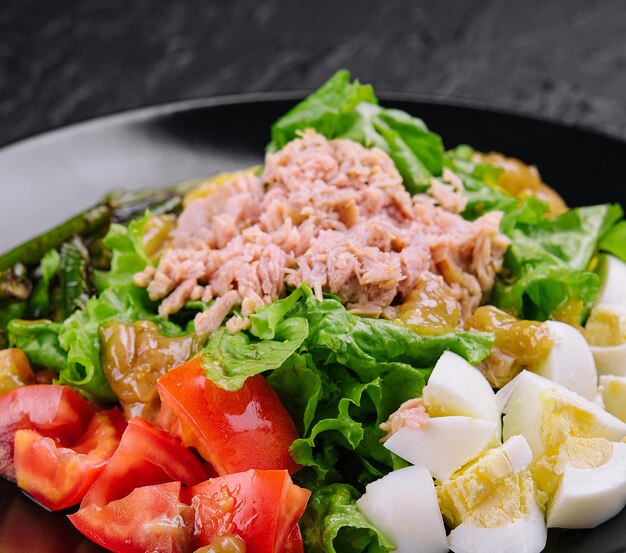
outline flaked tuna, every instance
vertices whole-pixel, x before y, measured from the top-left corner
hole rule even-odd
[[[493,284],[495,275],[500,269],[509,240],[499,232],[500,213],[492,212],[470,223],[457,214],[466,207],[459,178],[447,171],[441,180],[435,179],[428,195],[409,196],[390,157],[378,148],[369,149],[349,140],[329,140],[310,130],[278,151],[266,155],[264,174],[260,178],[251,172],[237,174],[207,195],[190,203],[179,217],[172,246],[163,253],[156,269],[150,268],[136,276],[135,283],[146,288],[152,300],[162,300],[159,313],[165,317],[179,310],[188,299],[216,300],[212,307],[196,317],[196,331],[203,336],[215,330],[234,306],[241,305],[241,316],[228,325],[231,330],[247,327],[247,317],[260,305],[276,300],[285,293],[285,288],[307,283],[319,297],[324,291],[336,294],[355,312],[370,316],[393,317],[396,306],[424,279],[434,274],[442,276],[451,296],[458,302],[461,320],[473,312]]]

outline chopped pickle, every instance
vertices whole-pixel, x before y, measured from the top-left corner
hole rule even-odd
[[[246,546],[243,540],[237,534],[226,534],[217,537],[208,545],[198,549],[193,553],[246,553]]]
[[[407,297],[404,303],[399,306],[397,313],[397,321],[410,326],[419,334],[426,335],[439,335],[454,331],[460,320],[460,313],[458,303],[451,294],[448,288],[441,278],[434,277],[422,281]]]
[[[567,207],[564,201],[557,192],[543,182],[535,166],[530,166],[515,158],[507,157],[497,152],[485,153],[476,152],[474,156],[476,161],[489,164],[503,169],[498,180],[498,186],[512,196],[522,199],[534,195],[547,202],[550,209],[549,215],[557,215],[566,211]]]
[[[151,217],[144,226],[142,238],[142,245],[147,256],[153,258],[163,250],[168,244],[172,232],[176,226],[176,217],[171,214],[162,214]]]
[[[553,338],[547,325],[537,321],[520,320],[511,315],[492,306],[481,306],[466,320],[466,327],[471,330],[493,332],[495,336],[494,346],[490,355],[480,366],[486,377],[493,386],[499,388],[506,384],[524,368],[533,368],[538,363],[549,355],[553,345]]]
[[[563,322],[575,327],[582,331],[582,327],[580,325],[580,318],[584,305],[581,299],[569,299],[563,306],[553,311],[551,315],[551,318],[557,321]]]
[[[21,349],[13,348],[0,350],[0,396],[1,396],[19,387],[37,382],[27,357]]]
[[[140,416],[152,421],[158,413],[160,406],[156,383],[157,379],[171,369],[187,361],[197,352],[198,345],[193,334],[172,338],[162,336],[156,325],[149,321],[139,321],[131,324],[117,322],[106,324],[101,328],[100,335],[102,350],[102,363],[106,378],[121,404],[126,417]]]

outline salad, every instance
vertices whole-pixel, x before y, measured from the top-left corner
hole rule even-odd
[[[48,510],[66,511],[74,526],[93,541],[115,552],[276,553],[348,553],[541,552],[550,528],[592,528],[615,516],[626,503],[626,224],[619,204],[569,208],[533,167],[498,153],[481,153],[464,144],[446,151],[441,138],[410,114],[380,106],[372,89],[341,71],[273,124],[263,166],[138,193],[114,192],[94,207],[0,257],[0,473]]]

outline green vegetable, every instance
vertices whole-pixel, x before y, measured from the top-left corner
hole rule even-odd
[[[353,487],[345,484],[333,484],[316,490],[311,497],[307,508],[300,521],[305,549],[309,553],[387,553],[394,550],[395,546],[377,529],[368,522],[358,509],[355,502],[359,495]]]
[[[601,250],[609,253],[625,261],[626,261],[626,221],[623,220],[614,225],[603,237],[600,242],[599,247]]]
[[[78,309],[83,309],[91,293],[90,274],[90,258],[87,248],[80,238],[76,236],[71,240],[66,242],[61,246],[60,255],[61,295],[60,307],[61,313],[60,318],[64,319]]]
[[[471,160],[475,150],[468,146],[462,145],[447,153],[446,164],[463,182],[463,194],[467,199],[467,205],[461,215],[468,220],[474,220],[490,211],[499,210],[506,213],[517,207],[519,200],[500,189],[498,185],[498,179],[503,169],[484,163],[477,163]]]
[[[58,336],[61,329],[61,324],[45,320],[33,321],[13,320],[8,324],[9,342],[12,347],[16,347],[23,350],[33,365],[40,368],[49,368],[58,372],[66,368],[66,352],[60,347]]]
[[[0,256],[0,271],[12,267],[17,263],[28,265],[36,265],[47,251],[58,248],[65,242],[75,236],[86,238],[104,234],[111,222],[125,223],[143,214],[146,210],[151,209],[154,213],[177,212],[182,208],[182,198],[185,193],[197,186],[203,179],[196,179],[157,189],[134,191],[118,191],[108,195],[94,207],[90,208],[42,234],[16,247]]]
[[[558,217],[546,218],[547,207],[545,203],[531,196],[525,200],[521,206],[510,212],[503,218],[502,228],[512,239],[512,244],[505,257],[505,265],[508,275],[498,280],[492,294],[493,303],[503,309],[514,309],[522,318],[545,320],[556,310],[564,306],[568,301],[580,300],[587,309],[598,293],[600,284],[597,275],[586,270],[601,240],[622,216],[622,209],[616,205],[603,205],[571,209]]]
[[[40,262],[40,277],[28,300],[28,305],[29,317],[36,319],[48,317],[51,312],[53,302],[51,284],[60,266],[61,258],[57,250],[52,249],[45,253]]]
[[[115,401],[115,397],[106,380],[100,361],[100,347],[99,330],[102,325],[110,321],[131,322],[139,320],[152,320],[165,335],[172,336],[182,334],[182,327],[158,317],[156,305],[150,301],[145,290],[136,287],[132,282],[134,272],[142,270],[146,265],[146,257],[141,247],[141,232],[147,216],[132,222],[126,227],[114,223],[104,241],[113,251],[111,271],[97,273],[100,295],[89,298],[82,309],[77,310],[60,324],[47,321],[28,321],[14,320],[9,325],[9,337],[12,344],[23,349],[34,364],[49,367],[59,371],[58,382],[69,386],[94,399],[105,402]]]
[[[369,147],[377,146],[387,152],[393,160],[404,181],[405,188],[412,194],[425,191],[429,186],[431,177],[441,175],[444,161],[444,153],[441,138],[428,130],[422,121],[402,111],[382,108],[377,105],[377,100],[370,85],[361,85],[358,81],[350,82],[350,73],[341,69],[330,80],[272,125],[272,141],[268,148],[272,150],[279,149],[298,136],[298,132],[311,127],[328,138],[348,138]]]
[[[209,378],[225,389],[239,389],[248,376],[264,373],[288,410],[303,436],[291,446],[295,460],[308,468],[299,473],[300,480],[315,485],[341,480],[361,485],[403,464],[379,443],[383,433],[377,428],[402,402],[420,395],[434,364],[444,351],[451,349],[475,365],[489,354],[493,341],[491,334],[461,332],[438,336],[420,336],[410,328],[389,321],[369,319],[350,314],[339,301],[333,298],[317,299],[308,287],[303,286],[284,299],[262,307],[252,317],[250,331],[231,334],[222,329],[211,336],[203,352],[203,365]]]
[[[11,267],[18,263],[23,263],[27,265],[32,265],[39,262],[46,251],[58,248],[61,244],[75,235],[84,236],[106,229],[111,219],[111,210],[109,206],[101,204],[89,209],[46,232],[22,244],[0,256],[0,270]]]

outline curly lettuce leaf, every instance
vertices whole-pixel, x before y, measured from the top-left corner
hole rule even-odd
[[[32,321],[15,319],[8,323],[9,344],[24,351],[32,364],[38,368],[49,368],[58,371],[64,370],[67,364],[66,353],[60,345],[58,337],[62,324],[45,320]]]
[[[622,220],[609,229],[602,238],[599,244],[599,249],[615,256],[626,262],[626,221]]]
[[[240,389],[248,377],[279,367],[293,354],[297,351],[308,335],[308,324],[306,319],[299,317],[294,317],[279,322],[272,340],[253,340],[244,332],[230,333],[225,327],[221,327],[212,335],[203,352],[203,366],[206,371],[207,377],[224,389],[232,391]]]
[[[309,501],[308,506],[300,521],[305,549],[308,553],[389,553],[395,549],[395,545],[381,532],[367,521],[356,505],[359,494],[355,488],[346,484],[333,484],[315,490]]]
[[[491,211],[498,210],[507,213],[518,206],[519,200],[507,193],[499,187],[498,182],[502,169],[486,163],[478,163],[471,160],[475,150],[466,145],[461,145],[446,153],[446,165],[463,181],[463,194],[467,199],[467,204],[461,215],[468,220],[473,220]]]
[[[572,209],[556,217],[546,218],[547,205],[539,199],[530,197],[518,207],[504,216],[501,226],[502,230],[512,238],[512,244],[505,256],[505,274],[497,282],[492,293],[491,301],[500,308],[515,311],[523,318],[541,320],[547,320],[554,311],[573,301],[581,302],[584,308],[582,316],[598,294],[600,285],[598,276],[587,269],[604,236],[608,234],[623,214],[619,206],[610,204]]]
[[[437,336],[420,336],[412,329],[389,321],[368,319],[349,313],[339,301],[332,298],[318,299],[307,286],[303,286],[286,298],[262,307],[253,315],[251,329],[232,334],[220,329],[210,338],[203,352],[203,366],[208,377],[222,387],[231,390],[239,389],[247,377],[261,373],[265,375],[290,413],[303,438],[293,443],[292,453],[297,462],[308,468],[300,473],[300,479],[316,485],[340,480],[362,485],[402,464],[379,443],[383,433],[377,428],[403,401],[420,396],[433,366],[444,351],[451,349],[475,365],[489,354],[493,341],[492,334],[461,332]]]
[[[320,133],[330,138],[342,135],[352,124],[355,118],[354,110],[361,102],[374,103],[378,102],[371,85],[361,85],[358,80],[350,82],[350,73],[346,70],[339,70],[324,84],[320,88],[298,104],[274,123],[271,130],[272,138],[270,149],[279,149],[292,140],[297,137],[297,133],[307,128],[314,128]]]
[[[431,132],[421,120],[399,110],[388,109],[378,106],[373,90],[370,85],[361,85],[358,81],[350,82],[350,73],[341,69],[330,80],[274,123],[272,127],[272,141],[269,146],[270,151],[279,149],[298,136],[298,133],[310,127],[330,139],[347,138],[358,142],[367,147],[379,147],[390,155],[403,179],[405,187],[412,194],[425,191],[430,185],[430,177],[441,175],[444,162],[444,153],[441,137]]]

